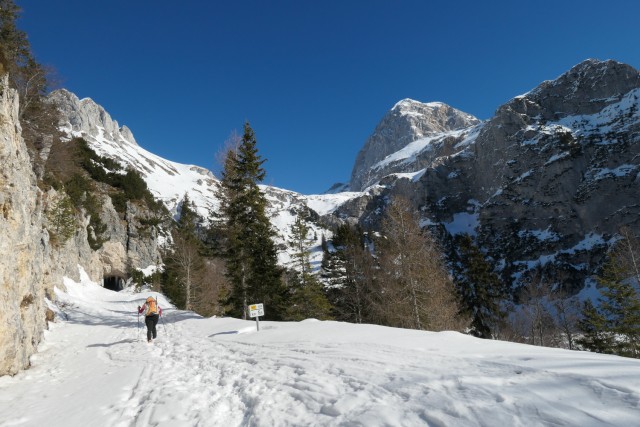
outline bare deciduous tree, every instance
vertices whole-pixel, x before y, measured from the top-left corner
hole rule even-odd
[[[229,291],[229,284],[226,278],[224,260],[220,258],[206,258],[192,285],[192,292],[193,296],[191,304],[196,312],[204,316],[220,315],[224,314],[224,308],[220,302]]]
[[[578,323],[580,310],[580,306],[577,298],[568,296],[565,291],[559,290],[553,294],[553,302],[552,302],[555,312],[555,321],[557,326],[563,335],[566,343],[566,347],[571,350],[575,349],[576,332],[578,329]]]
[[[179,233],[173,233],[173,246],[172,251],[168,253],[168,258],[174,262],[178,268],[180,273],[180,280],[185,292],[185,310],[193,310],[193,293],[194,281],[199,274],[202,267],[202,260],[199,254],[199,245],[194,239]]]
[[[381,294],[380,304],[388,304],[388,309],[384,311],[387,318],[385,323],[394,326],[409,328],[435,330],[456,329],[460,327],[458,315],[459,309],[452,281],[444,265],[440,249],[428,231],[420,229],[420,218],[407,199],[398,197],[389,206],[382,225],[382,236],[378,241],[376,251],[380,265],[380,274],[378,289]]]
[[[635,278],[637,284],[640,285],[640,241],[628,227],[622,227],[619,233],[623,239],[613,248],[612,257],[616,258],[629,276]]]
[[[551,313],[549,310],[549,303],[548,299],[551,292],[551,288],[549,283],[541,278],[540,274],[535,274],[526,286],[521,290],[521,302],[519,314],[523,321],[522,325],[526,328],[522,333],[530,344],[542,346],[549,346],[555,334],[555,324]]]
[[[576,299],[569,296],[558,286],[554,287],[551,283],[543,278],[540,272],[534,272],[526,286],[521,290],[519,299],[520,303],[518,308],[512,316],[510,325],[513,335],[509,340],[519,342],[524,342],[540,346],[557,347],[573,349],[575,345],[575,337],[580,308]]]

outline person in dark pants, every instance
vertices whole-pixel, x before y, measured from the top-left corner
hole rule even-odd
[[[147,338],[148,342],[150,342],[157,337],[157,332],[156,328],[159,318],[162,314],[162,310],[157,303],[157,300],[150,296],[149,296],[146,301],[142,306],[138,306],[138,314],[145,312],[145,322],[147,329]]]

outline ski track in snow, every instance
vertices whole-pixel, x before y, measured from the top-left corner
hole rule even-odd
[[[0,426],[114,426],[119,427],[178,426],[629,426],[638,425],[640,410],[640,362],[635,360],[477,339],[450,332],[434,333],[333,322],[261,322],[261,332],[255,332],[255,323],[231,318],[203,319],[191,313],[173,309],[162,298],[159,304],[165,308],[164,322],[158,323],[158,339],[148,345],[142,318],[139,324],[134,313],[147,294],[119,294],[86,285],[70,285],[69,294],[60,294],[69,319],[54,325],[32,361],[32,368],[13,377],[0,377]]]

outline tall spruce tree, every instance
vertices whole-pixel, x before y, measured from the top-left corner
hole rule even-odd
[[[277,264],[277,252],[273,239],[274,233],[266,213],[267,201],[257,185],[265,179],[265,171],[262,166],[265,161],[259,156],[255,135],[249,123],[245,123],[242,140],[237,148],[228,151],[223,169],[219,195],[221,202],[220,210],[224,226],[225,241],[224,250],[226,257],[227,271],[232,287],[227,303],[231,315],[246,318],[248,304],[263,303],[265,307],[265,319],[280,320],[285,312],[287,293],[282,281],[282,270]]]
[[[367,246],[367,240],[360,228],[345,224],[337,227],[333,240],[334,252],[324,252],[323,270],[321,274],[328,287],[328,297],[333,307],[334,317],[338,320],[356,323],[375,321],[372,315],[372,283],[375,276],[375,265],[374,260]]]
[[[586,349],[594,352],[603,353],[613,353],[614,336],[608,328],[607,323],[607,319],[597,309],[594,305],[591,300],[587,299],[583,304],[581,315],[578,321],[578,328],[583,334],[576,339],[576,343]]]
[[[473,333],[482,338],[492,338],[506,316],[506,312],[502,304],[507,295],[507,289],[497,276],[481,251],[473,242],[469,234],[456,236],[457,260],[454,265],[456,272],[457,289],[462,301],[463,308],[472,318],[471,324]]]
[[[298,214],[291,227],[291,239],[288,243],[293,252],[292,255],[292,259],[295,270],[299,272],[302,277],[304,284],[304,279],[311,275],[310,253],[309,248],[311,242],[308,237],[310,228],[302,219]]]
[[[577,342],[587,349],[596,352],[611,353],[629,357],[640,358],[640,295],[637,289],[638,284],[637,279],[638,274],[636,246],[634,242],[635,237],[630,234],[623,234],[623,239],[616,244],[609,253],[601,271],[597,278],[601,296],[598,309],[589,300],[585,303],[579,323],[579,328],[584,334]]]
[[[289,244],[293,251],[293,269],[288,276],[289,292],[291,296],[290,304],[286,312],[286,320],[303,320],[307,318],[314,318],[326,320],[331,318],[331,305],[328,300],[323,287],[311,270],[310,253],[309,247],[313,239],[309,239],[310,229],[299,215],[291,227],[291,240]]]

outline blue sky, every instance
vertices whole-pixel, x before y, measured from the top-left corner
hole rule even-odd
[[[19,24],[28,34],[37,59],[56,68],[63,87],[99,103],[121,124],[129,126],[141,147],[170,160],[219,170],[214,157],[233,130],[240,132],[246,119],[253,126],[267,173],[265,183],[307,194],[322,193],[336,182],[348,182],[356,155],[383,115],[401,98],[442,102],[486,120],[499,105],[547,80],[552,79],[586,58],[615,59],[640,69],[640,1],[463,1],[441,2],[423,0],[309,1],[115,0],[95,2],[84,0],[15,0],[24,10]]]

